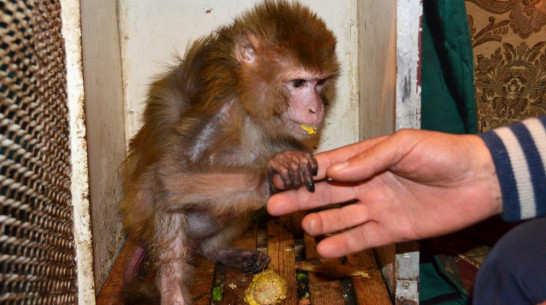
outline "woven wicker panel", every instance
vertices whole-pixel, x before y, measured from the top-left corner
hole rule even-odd
[[[58,0],[0,0],[0,304],[77,304],[77,288],[70,187],[70,173],[67,110],[66,100],[65,57],[61,32],[60,5]]]

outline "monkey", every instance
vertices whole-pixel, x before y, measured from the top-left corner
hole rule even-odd
[[[318,165],[312,153],[312,143],[316,143],[327,112],[335,96],[335,86],[339,72],[335,37],[322,20],[308,8],[296,2],[265,0],[214,32],[191,43],[178,63],[150,85],[143,115],[143,125],[129,143],[129,152],[123,164],[123,196],[119,205],[124,229],[128,237],[141,245],[156,271],[154,291],[162,304],[192,304],[188,286],[192,274],[191,257],[196,252],[213,261],[255,274],[266,268],[270,260],[267,254],[251,249],[229,248],[229,242],[247,227],[250,213],[263,207],[268,197],[279,191],[272,183],[273,177],[281,180],[285,190],[303,187],[314,192],[313,176],[317,173]]]

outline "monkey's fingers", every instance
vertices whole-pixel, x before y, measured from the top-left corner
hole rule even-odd
[[[318,173],[318,163],[314,156],[310,153],[308,153],[306,157],[308,162],[307,164],[306,181],[306,186],[309,191],[312,192],[315,190],[313,177],[317,175]]]
[[[274,174],[271,180],[271,183],[273,187],[277,190],[285,190],[286,188],[284,185],[284,183],[280,175],[278,174]]]
[[[293,181],[298,181],[298,178],[294,175],[297,175],[299,170],[299,166],[296,159],[294,157],[295,152],[285,151],[277,154],[269,161],[268,166],[269,176],[271,177],[270,182],[274,176],[278,176],[282,182],[282,186],[281,190],[292,189],[296,187]]]
[[[282,175],[277,173],[278,174],[274,174],[271,180],[271,183],[274,190],[273,190],[272,194],[274,194],[280,191],[291,189],[291,187],[287,187]],[[308,176],[308,177],[305,181],[305,183],[306,187],[309,191],[314,192],[314,183],[313,179]],[[293,180],[292,179],[288,179],[289,183]],[[299,183],[298,186],[299,186],[303,183]]]
[[[297,182],[297,185],[296,190],[300,185],[305,185],[308,191],[313,192],[314,192],[315,186],[314,188],[313,173],[313,169],[309,159],[299,163],[298,175],[295,178]]]
[[[317,163],[313,155],[309,153],[302,152],[300,153],[291,155],[290,164],[288,165],[290,169],[288,172],[289,176],[285,178],[290,180],[285,182],[290,184],[289,188],[294,189],[298,189],[300,186],[305,185],[308,191],[313,192],[315,190],[313,178],[314,174],[316,173],[318,168]]]
[[[309,169],[308,163],[303,162],[295,163],[291,164],[291,170],[288,171],[288,175],[284,176],[283,183],[290,189],[297,189],[304,184],[308,190],[312,192],[314,191],[314,184],[310,167]]]
[[[258,257],[256,261],[255,262],[255,266],[254,270],[251,271],[251,273],[258,273],[266,269],[271,260],[271,258],[266,254],[262,252],[258,252],[262,254],[260,255],[258,255]]]
[[[247,249],[225,248],[227,249],[222,249],[216,254],[215,260],[227,266],[243,270],[250,273],[257,273],[265,269],[269,263],[271,259],[267,254],[255,250]]]
[[[286,151],[276,155],[269,161],[268,165],[269,177],[272,187],[278,190],[297,189],[304,184],[311,193],[315,190],[313,178],[318,172],[318,163],[314,156],[310,153],[301,151]]]
[[[312,176],[317,176],[319,167],[318,162],[313,154],[309,153],[308,152],[307,158],[309,162],[308,164],[312,174]]]
[[[315,191],[314,182],[311,178],[308,178],[307,180],[306,187],[308,191],[313,192]]]

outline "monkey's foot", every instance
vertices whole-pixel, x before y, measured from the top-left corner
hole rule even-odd
[[[269,263],[271,259],[268,255],[258,251],[247,249],[240,249],[231,248],[227,249],[223,249],[219,251],[215,260],[227,266],[243,270],[250,273],[257,273],[265,269]]]

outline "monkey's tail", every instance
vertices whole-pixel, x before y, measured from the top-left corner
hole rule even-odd
[[[147,273],[152,273],[147,262],[147,251],[143,246],[139,246],[135,251],[127,267],[124,275],[123,296],[126,305],[151,304],[155,304],[160,302],[160,296],[153,282],[153,276]]]

